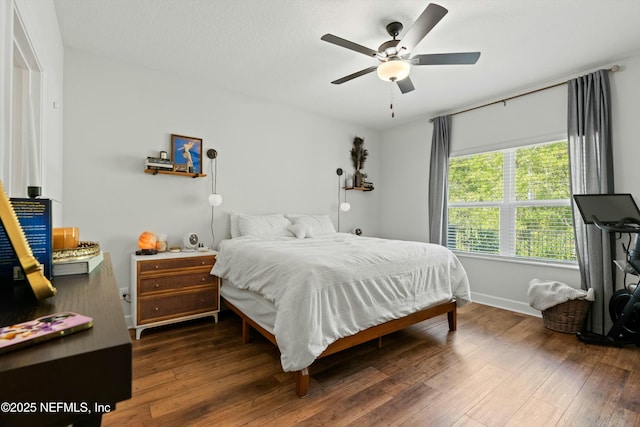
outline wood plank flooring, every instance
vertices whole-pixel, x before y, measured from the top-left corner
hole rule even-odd
[[[426,321],[385,337],[380,350],[375,340],[317,361],[312,367],[309,396],[301,399],[295,395],[293,374],[281,372],[278,349],[254,332],[251,344],[242,344],[240,319],[230,311],[222,312],[219,324],[204,320],[169,327],[145,330],[140,341],[133,340],[133,398],[117,405],[117,410],[103,416],[103,426],[181,426],[240,425],[285,426],[291,425],[372,426],[384,425],[431,426],[640,426],[640,347],[616,348],[589,346],[579,342],[574,335],[558,333],[545,328],[541,319],[474,303],[458,310],[458,331],[449,333],[445,315]]]

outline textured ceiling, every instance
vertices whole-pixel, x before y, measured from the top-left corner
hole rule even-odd
[[[378,63],[375,59],[319,40],[324,33],[331,33],[375,50],[389,38],[384,25],[398,20],[408,29],[430,2],[411,0],[54,0],[63,40],[66,47],[75,48],[214,85],[229,90],[380,130],[409,121],[475,105],[518,93],[522,90],[557,81],[595,67],[605,66],[640,51],[640,0],[443,0],[436,2],[450,11],[414,50],[413,54],[470,51],[481,51],[482,55],[476,65],[412,67],[411,78],[417,90],[402,95],[395,84],[384,82],[373,73],[339,85],[331,85],[331,81]],[[392,98],[397,116],[392,120],[389,108]]]

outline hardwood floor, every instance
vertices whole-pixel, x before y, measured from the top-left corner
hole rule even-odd
[[[640,426],[640,347],[614,348],[584,345],[573,336],[547,330],[540,319],[474,303],[458,310],[458,331],[449,333],[445,315],[429,320],[383,338],[383,347],[378,349],[376,340],[317,361],[312,368],[309,396],[301,399],[294,394],[294,374],[281,372],[278,349],[256,333],[249,344],[242,344],[240,319],[231,312],[222,312],[218,324],[206,320],[144,331],[140,341],[133,341],[133,398],[117,405],[117,410],[103,417],[103,426],[132,426],[289,425],[376,426],[380,425],[447,426]]]

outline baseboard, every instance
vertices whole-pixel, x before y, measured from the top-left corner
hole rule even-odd
[[[489,306],[500,308],[519,313],[530,315],[541,318],[542,316],[540,311],[534,309],[527,304],[521,302],[493,296],[485,294],[472,292],[471,297],[472,301]]]

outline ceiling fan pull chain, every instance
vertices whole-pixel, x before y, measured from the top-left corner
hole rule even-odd
[[[394,108],[393,103],[394,99],[393,98],[393,90],[391,85],[390,96],[390,102],[391,118],[394,118],[395,116]]]

